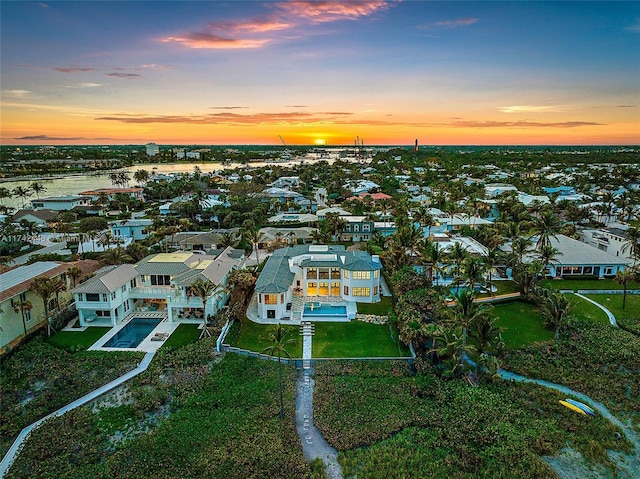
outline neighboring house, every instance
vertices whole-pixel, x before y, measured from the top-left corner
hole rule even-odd
[[[34,331],[45,326],[47,322],[42,298],[30,290],[31,284],[36,277],[58,278],[63,279],[67,284],[66,271],[72,265],[58,262],[37,262],[32,264],[21,266],[1,274],[0,275],[0,355],[16,346],[25,336]],[[54,295],[49,299],[49,312],[55,312],[61,306],[67,303],[71,296],[67,291],[59,293],[58,298]],[[30,302],[32,307],[29,311],[14,311],[14,307],[24,302]]]
[[[341,217],[353,215],[351,213],[339,207],[331,207],[329,208],[319,209],[316,214],[317,214],[318,220],[325,220],[328,214],[332,213],[336,213],[337,214]]]
[[[213,230],[209,232],[181,232],[174,235],[166,237],[163,241],[168,242],[170,248],[185,251],[202,251],[207,252],[211,250],[221,249],[222,234],[230,232],[240,238],[239,228],[232,228],[230,229],[223,229]]]
[[[23,219],[34,223],[40,228],[48,227],[49,223],[57,221],[60,212],[48,209],[32,210],[21,209],[13,215],[12,220],[13,222],[18,223]]]
[[[488,198],[494,198],[506,192],[510,191],[517,192],[517,188],[513,185],[500,183],[496,183],[490,184],[485,185],[485,196]]]
[[[314,223],[318,221],[318,217],[316,215],[304,213],[282,213],[268,218],[269,223],[283,223],[287,222],[300,223]]]
[[[318,310],[321,304],[338,301],[348,303],[362,302],[371,303],[380,301],[380,278],[382,267],[379,258],[362,251],[346,251],[342,245],[299,245],[276,250],[268,259],[256,283],[255,290],[255,298],[258,318],[264,320],[271,319],[282,320],[297,319],[292,304],[293,296],[302,296],[305,302],[312,302]],[[344,316],[349,316],[349,310],[355,314],[355,309],[347,304]],[[309,316],[304,318],[311,321],[314,316]]]
[[[557,194],[558,193],[559,197],[574,195],[577,193],[576,188],[571,186],[560,186],[556,187],[545,187],[541,189],[548,195]]]
[[[105,194],[109,200],[109,201],[113,201],[118,194],[123,194],[127,195],[133,199],[137,200],[144,201],[143,188],[135,187],[129,188],[102,188],[94,190],[84,191],[78,194],[91,197],[91,200],[97,200],[101,194]]]
[[[465,251],[476,257],[482,257],[487,255],[488,251],[486,247],[473,238],[461,236],[451,237],[445,233],[434,233],[429,237],[432,243],[438,245],[443,252],[448,253],[455,247],[456,243],[460,244]],[[425,272],[431,273],[434,284],[448,284],[452,282],[456,267],[450,264],[446,266],[440,263],[440,268],[431,268],[423,264],[414,264],[413,269],[420,273]]]
[[[275,180],[271,185],[272,187],[279,188],[295,188],[300,186],[300,178],[297,176],[290,177],[281,177]]]
[[[378,188],[381,186],[376,183],[372,181],[368,180],[360,180],[352,182],[343,185],[343,187],[351,191],[354,195],[358,195],[361,193],[365,193],[374,188]]]
[[[76,207],[84,207],[90,205],[90,199],[85,196],[79,195],[67,195],[65,196],[50,197],[31,200],[31,207],[34,209],[46,209],[58,211],[63,211],[70,210]]]
[[[312,234],[317,228],[306,227],[294,228],[284,228],[266,227],[260,229],[260,236],[264,238],[264,243],[280,243],[282,247],[288,244],[308,243],[312,243]]]
[[[340,241],[351,241],[355,242],[368,241],[375,228],[375,222],[367,217],[365,216],[344,216],[343,218],[347,223],[340,236]]]
[[[550,238],[550,245],[560,252],[546,266],[544,273],[547,277],[558,278],[577,276],[594,276],[600,278],[610,278],[615,276],[617,272],[626,269],[626,260],[608,253],[588,244],[560,234]],[[532,252],[525,257],[525,262],[530,262],[537,258]],[[510,243],[500,249],[510,251]],[[535,236],[532,240],[535,245]]]
[[[351,201],[356,200],[362,200],[367,197],[371,197],[370,198],[375,201],[385,200],[389,200],[393,198],[391,196],[384,193],[378,192],[376,193],[362,192],[347,199]]]
[[[202,299],[192,295],[188,287],[199,278],[212,281],[222,289],[207,301],[207,314],[213,314],[225,305],[227,298],[226,288],[230,273],[242,264],[232,248],[227,248],[217,256],[188,253],[161,253],[149,256],[134,265],[129,264],[105,267],[98,271],[94,277],[72,290],[82,326],[92,325],[115,326],[125,319],[141,311],[153,311],[173,322],[202,321]]]
[[[537,202],[543,204],[549,204],[550,200],[548,196],[544,195],[532,195],[520,192],[517,193],[517,199],[526,206],[530,206],[532,203]]]
[[[119,237],[131,238],[135,241],[141,240],[146,238],[149,236],[153,222],[151,219],[130,219],[126,220],[121,220],[110,222],[110,226],[111,232],[114,236]]]
[[[633,260],[631,253],[631,249],[626,245],[627,237],[625,229],[613,227],[599,229],[586,229],[582,231],[582,240],[586,243],[591,245],[609,254],[617,257],[626,260],[628,264],[632,264]]]

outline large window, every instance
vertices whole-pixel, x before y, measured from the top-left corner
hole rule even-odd
[[[307,268],[307,279],[318,279],[317,272],[317,268],[313,267],[315,268]]]
[[[319,268],[319,279],[329,279],[329,268]]]
[[[331,282],[330,285],[330,295],[333,296],[339,296],[340,294],[340,289],[341,283],[339,282]]]
[[[86,293],[85,296],[85,301],[92,302],[96,302],[100,301],[100,297],[99,294]]]
[[[340,272],[340,268],[331,268],[331,279],[340,279],[341,275]]]
[[[150,276],[151,280],[151,284],[154,285],[165,285],[169,286],[170,284],[170,276],[168,275],[152,275]]]
[[[314,296],[317,295],[317,283],[315,282],[308,282],[307,285],[307,292],[306,294],[310,296]]]
[[[277,294],[265,294],[264,297],[264,304],[277,304],[278,300]]]
[[[329,294],[329,283],[327,282],[320,282],[319,284],[318,295],[321,296],[328,296]]]
[[[361,288],[359,287],[356,287],[352,288],[352,296],[366,297],[370,296],[370,289],[369,287],[365,287]]]
[[[369,271],[353,271],[352,274],[352,278],[355,279],[370,279],[371,277],[371,272]]]

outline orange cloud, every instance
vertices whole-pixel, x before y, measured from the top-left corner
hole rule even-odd
[[[285,14],[314,23],[324,23],[342,20],[353,20],[362,17],[369,16],[377,12],[387,10],[390,6],[390,2],[383,0],[373,0],[371,1],[297,1],[285,2],[274,4],[277,9]]]
[[[266,39],[239,39],[227,38],[214,34],[202,32],[196,32],[192,33],[188,33],[182,36],[169,36],[160,40],[164,43],[174,42],[190,48],[197,49],[241,49],[258,48],[264,46],[272,40]]]
[[[174,123],[197,124],[217,124],[240,125],[275,124],[310,124],[326,122],[333,122],[336,116],[350,115],[350,113],[341,112],[321,113],[292,112],[278,113],[260,113],[244,115],[224,112],[204,115],[145,115],[123,114],[112,116],[98,117],[97,120],[118,121],[124,123],[144,124],[145,123]]]
[[[213,31],[236,32],[245,32],[262,33],[266,32],[284,30],[292,27],[292,23],[271,18],[265,19],[257,19],[244,22],[212,22],[207,25],[208,28]]]

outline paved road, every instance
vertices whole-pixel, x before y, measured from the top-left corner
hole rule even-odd
[[[319,457],[325,465],[325,470],[329,479],[343,479],[343,475],[341,467],[337,459],[337,451],[327,443],[322,434],[313,424],[313,390],[314,382],[311,369],[304,370],[300,369],[298,375],[297,381],[296,402],[296,428],[301,439],[304,456],[309,462]]]

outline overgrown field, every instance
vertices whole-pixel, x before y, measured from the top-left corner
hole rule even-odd
[[[579,319],[570,322],[563,332],[559,343],[534,344],[514,352],[508,352],[503,364],[505,369],[530,377],[549,381],[561,384],[588,395],[604,404],[621,419],[631,417],[635,426],[640,426],[640,338],[623,330],[589,320]]]
[[[0,454],[4,455],[13,441],[24,427],[133,369],[142,358],[144,353],[83,351],[73,353],[62,349],[50,343],[40,335],[20,347],[3,360],[0,369]]]
[[[277,363],[229,355],[223,357],[212,351],[214,340],[208,339],[177,349],[160,350],[149,370],[141,375],[128,387],[95,405],[80,408],[53,420],[34,432],[10,472],[9,478],[55,477],[60,478],[263,478],[295,478],[316,477],[303,457],[294,422],[294,370],[285,366],[285,391],[286,419],[279,419],[278,380]]]
[[[504,382],[471,387],[460,381],[445,381],[430,375],[409,375],[405,364],[340,363],[319,365],[316,370],[315,422],[330,443],[340,451],[340,459],[346,478],[467,477],[541,478],[558,477],[540,456],[553,455],[568,445],[578,450],[591,461],[613,467],[606,453],[606,449],[629,450],[629,444],[608,421],[601,417],[586,417],[575,414],[557,403],[564,396],[537,386]]]

